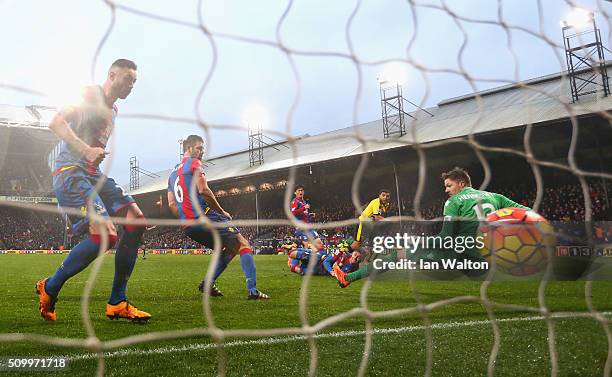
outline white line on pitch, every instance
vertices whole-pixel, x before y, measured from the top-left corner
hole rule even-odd
[[[148,355],[208,350],[217,348],[216,343],[197,343],[181,346],[171,346],[145,350],[139,349],[129,349],[104,353],[104,358],[122,357],[136,355]],[[238,340],[225,343],[224,348],[233,347],[275,344],[306,340],[306,336],[300,335],[293,336],[275,337],[250,340]],[[490,325],[491,320],[478,320],[474,321],[455,322],[437,323],[430,325],[430,329],[449,329],[473,326]],[[376,335],[406,333],[425,330],[427,326],[421,325],[416,326],[411,326],[392,328],[375,328],[372,332]],[[349,330],[345,331],[315,334],[314,338],[319,339],[343,337],[363,336],[366,332],[363,330]],[[514,317],[497,319],[497,322],[503,323],[508,322],[533,321],[544,320],[544,316],[530,316],[528,317]],[[97,355],[90,353],[66,357],[71,361],[97,358]],[[584,316],[576,317],[575,315],[561,314],[553,314],[552,318],[592,318],[587,311]],[[601,314],[608,316],[612,315],[612,312],[602,312]]]

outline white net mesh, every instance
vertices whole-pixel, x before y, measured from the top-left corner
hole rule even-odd
[[[362,156],[352,181],[352,203],[361,209],[360,186],[367,169],[370,152],[390,146],[410,146],[416,151],[418,176],[414,178],[413,216],[393,217],[393,221],[423,220],[422,202],[427,180],[427,152],[443,145],[457,144],[470,146],[480,162],[484,173],[481,189],[487,188],[492,174],[485,152],[507,153],[527,160],[536,186],[536,194],[531,206],[537,212],[545,195],[541,173],[542,167],[568,171],[577,178],[582,189],[585,221],[591,221],[592,207],[588,179],[611,180],[612,175],[603,171],[586,171],[576,163],[575,156],[579,130],[578,115],[596,113],[609,122],[612,103],[599,95],[590,100],[574,103],[559,88],[568,88],[567,76],[563,76],[555,94],[523,81],[522,64],[540,59],[534,56],[526,60],[523,54],[542,54],[558,68],[565,67],[564,48],[558,27],[550,28],[550,18],[558,16],[570,7],[587,5],[604,24],[604,40],[609,39],[610,5],[604,1],[576,4],[572,2],[533,2],[526,13],[530,21],[517,20],[518,4],[509,1],[483,2],[477,5],[442,1],[410,1],[400,4],[385,4],[357,1],[343,18],[334,18],[335,27],[344,30],[346,49],[336,51],[327,49],[324,43],[303,48],[296,33],[307,33],[313,30],[297,30],[291,24],[305,12],[325,13],[325,3],[307,11],[301,8],[314,6],[289,1],[276,18],[275,39],[217,31],[219,22],[208,17],[206,2],[198,1],[196,16],[191,21],[111,1],[104,2],[109,12],[105,17],[107,25],[96,48],[91,71],[92,79],[103,50],[116,42],[112,35],[128,17],[201,33],[201,46],[185,44],[186,53],[202,46],[210,55],[210,63],[202,67],[201,84],[193,99],[194,118],[162,113],[120,114],[119,121],[127,118],[166,122],[200,128],[210,149],[215,143],[214,130],[246,130],[242,125],[219,124],[206,118],[206,101],[216,94],[215,74],[224,68],[218,52],[219,43],[241,43],[254,51],[271,50],[286,59],[289,75],[296,89],[288,94],[284,131],[268,130],[269,135],[287,139],[294,162],[288,172],[284,202],[289,203],[295,186],[301,139],[294,133],[296,113],[305,96],[304,88],[311,90],[300,69],[299,58],[328,58],[325,64],[332,71],[335,64],[352,66],[355,78],[352,82],[351,124],[358,124],[364,99],[365,74],[390,61],[400,62],[421,80],[422,95],[416,103],[423,108],[447,81],[462,80],[476,93],[483,87],[502,84],[517,85],[517,96],[523,97],[522,114],[515,114],[514,124],[526,126],[523,136],[523,150],[483,145],[474,135],[485,130],[492,112],[502,111],[498,108],[491,109],[489,99],[480,94],[475,94],[471,117],[450,119],[465,131],[461,134],[431,138],[422,112],[416,112],[416,119],[407,119],[407,135],[402,138],[382,139],[382,135],[363,133],[360,127],[351,128],[349,137],[360,145],[353,154]],[[216,326],[209,295],[203,294],[202,309],[208,326],[135,335],[107,341],[98,338],[89,313],[92,290],[104,259],[98,257],[86,279],[81,300],[81,313],[88,338],[68,338],[18,332],[0,333],[0,342],[28,341],[60,347],[82,348],[97,355],[97,376],[105,375],[106,353],[145,343],[209,335],[217,349],[218,375],[226,375],[228,359],[224,346],[228,338],[251,338],[301,335],[307,339],[310,355],[308,375],[316,375],[320,357],[317,346],[317,334],[352,317],[362,317],[365,323],[365,343],[358,371],[359,377],[367,374],[375,333],[373,320],[415,314],[420,315],[426,340],[425,377],[433,374],[433,328],[430,314],[435,310],[458,303],[479,303],[486,309],[494,340],[490,350],[487,375],[494,375],[502,338],[495,310],[507,309],[533,313],[547,322],[550,374],[557,377],[559,362],[556,347],[555,318],[587,317],[596,320],[607,338],[608,351],[602,375],[610,376],[612,369],[612,336],[609,319],[592,304],[592,282],[586,281],[584,296],[588,312],[551,312],[546,305],[546,292],[551,266],[539,285],[536,307],[496,302],[489,297],[490,280],[480,285],[480,295],[460,296],[424,304],[414,280],[410,280],[410,286],[416,305],[398,309],[379,311],[371,310],[368,302],[372,281],[368,280],[361,289],[360,306],[312,324],[308,314],[312,275],[305,275],[301,284],[299,303],[300,327],[224,330]],[[541,118],[536,105],[529,101],[534,97],[546,97],[557,107],[555,118],[570,117],[571,133],[566,163],[537,159],[532,150],[530,140],[533,123]],[[382,10],[386,7],[399,10],[411,30],[389,43],[405,52],[402,59],[372,58],[365,45],[376,51],[376,43],[364,42],[362,33],[355,25],[364,18],[385,28],[394,29],[397,18]],[[258,226],[287,226],[309,228],[296,220],[285,206],[285,218],[257,220]],[[36,87],[20,86],[5,80],[0,85],[3,90],[38,95],[46,95]],[[50,205],[1,202],[2,205],[56,213],[58,209]],[[207,276],[209,282],[220,255],[220,237],[215,232],[215,245]],[[309,226],[317,229],[356,225],[356,218]],[[146,225],[180,226],[180,221],[149,217]],[[452,29],[426,24],[431,15],[455,25]],[[492,68],[500,59],[508,63],[507,75]],[[236,226],[255,226],[255,219],[235,219]],[[337,142],[337,134],[319,137],[317,143]],[[426,39],[423,34],[442,34],[443,38]],[[494,18],[480,18],[469,14],[494,14]],[[430,49],[432,62],[424,57],[423,49]],[[112,218],[116,224],[127,224],[126,218]],[[172,68],[162,80],[173,80]],[[485,8],[490,12],[470,11],[477,7]],[[219,226],[202,218],[207,227]],[[487,39],[487,31],[493,35],[502,39]],[[447,66],[448,58],[440,59],[444,55],[454,55]],[[103,242],[100,249],[102,256],[107,245]],[[531,40],[527,53],[521,50]],[[99,220],[92,214],[91,221]]]

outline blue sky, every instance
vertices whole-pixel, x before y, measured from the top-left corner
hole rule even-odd
[[[270,114],[266,129],[295,135],[316,134],[380,118],[380,101],[377,79],[384,65],[359,65],[343,57],[291,55],[300,77],[297,83],[288,57],[277,45],[277,27],[289,4],[285,1],[203,1],[199,10],[197,1],[116,1],[118,5],[198,25],[198,11],[206,27],[212,31],[217,53],[217,63],[201,100],[196,99],[206,77],[211,73],[213,52],[211,42],[201,30],[141,16],[118,7],[114,25],[95,62],[94,54],[111,21],[111,9],[102,1],[44,1],[0,0],[0,38],[4,54],[0,62],[0,83],[20,86],[47,93],[43,98],[0,87],[0,103],[16,105],[57,105],[76,100],[79,86],[92,82],[103,82],[109,64],[120,56],[137,61],[139,78],[132,95],[118,104],[120,112],[111,146],[112,157],[104,169],[121,184],[127,183],[129,175],[129,156],[137,156],[143,168],[154,171],[170,168],[177,162],[178,138],[202,131],[194,124],[125,117],[121,114],[152,114],[195,119],[196,107],[207,124],[243,126],[243,112],[250,104],[257,103],[267,108]],[[374,62],[391,59],[402,59],[407,77],[403,95],[414,102],[432,106],[444,99],[473,92],[473,87],[484,89],[504,84],[504,80],[526,79],[557,72],[564,68],[562,50],[553,48],[541,38],[516,30],[506,31],[498,25],[457,21],[446,11],[429,7],[447,6],[450,12],[472,19],[498,21],[500,13],[506,24],[523,27],[562,45],[560,21],[567,16],[572,2],[561,0],[543,0],[539,2],[523,0],[456,0],[443,2],[436,0],[384,0],[293,1],[279,30],[282,45],[294,50],[350,54],[346,23],[354,12],[348,33],[355,55],[361,62]],[[210,156],[247,148],[247,131],[213,130],[208,146]],[[596,10],[596,19],[602,30],[604,42],[608,45],[609,21],[602,11],[612,13],[611,3],[596,0],[575,2],[581,6]],[[442,70],[463,70],[472,76],[493,81],[471,83],[456,73],[423,72],[416,65]],[[225,37],[218,34],[228,34],[268,41],[276,46],[256,44]],[[287,114],[298,92],[300,100],[290,120]],[[359,70],[361,74],[361,97],[356,103]],[[466,43],[460,60],[459,51]]]

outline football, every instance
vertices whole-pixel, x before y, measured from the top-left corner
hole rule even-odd
[[[519,208],[504,208],[489,214],[479,230],[483,238],[484,247],[480,250],[481,254],[493,269],[494,264],[498,270],[516,276],[524,276],[534,274],[542,270],[549,259],[547,255],[549,249],[551,253],[556,243],[553,228],[545,218],[535,212]]]

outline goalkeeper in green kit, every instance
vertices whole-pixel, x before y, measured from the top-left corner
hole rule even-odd
[[[462,169],[457,167],[440,175],[444,183],[445,190],[449,197],[444,206],[444,220],[441,232],[433,237],[417,238],[421,241],[433,239],[434,247],[430,247],[429,241],[425,247],[418,247],[424,243],[420,242],[413,246],[417,249],[413,253],[406,250],[392,250],[389,254],[382,257],[380,265],[384,266],[386,262],[396,262],[400,259],[407,259],[421,263],[437,262],[439,265],[442,260],[454,260],[458,262],[475,262],[484,261],[479,251],[476,240],[480,220],[484,220],[486,216],[490,213],[503,208],[512,207],[530,209],[511,200],[503,195],[475,189],[471,187],[471,179],[468,173]],[[374,261],[352,273],[334,270],[340,286],[344,288],[354,281],[362,279],[375,272],[379,273],[386,272],[386,268],[376,268]],[[462,272],[469,276],[485,274],[486,270],[474,270],[464,269]],[[470,245],[466,240],[473,239]]]

